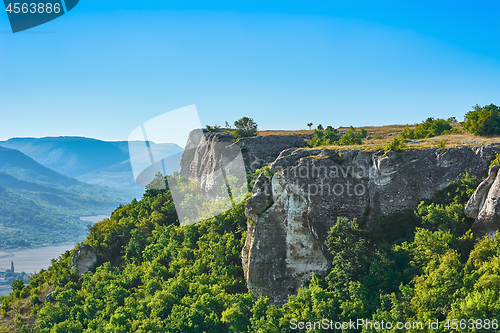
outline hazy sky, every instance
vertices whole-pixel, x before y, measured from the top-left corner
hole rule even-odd
[[[304,129],[309,121],[327,126],[403,124],[419,122],[430,116],[446,118],[455,115],[459,120],[475,104],[500,103],[500,1],[419,0],[411,1],[254,1],[110,1],[82,0],[75,9],[58,19],[28,31],[12,34],[5,11],[0,12],[0,141],[13,137],[77,135],[110,140],[126,140],[135,127],[163,113],[192,104],[196,105],[202,124],[223,124],[245,116],[253,117],[262,129]]]

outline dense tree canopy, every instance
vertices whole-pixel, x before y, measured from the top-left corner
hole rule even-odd
[[[310,147],[326,146],[331,145],[352,145],[361,144],[363,139],[367,136],[367,131],[364,129],[357,130],[352,126],[346,130],[344,134],[342,134],[336,129],[331,126],[327,126],[326,131],[320,123],[314,132],[314,136],[309,142]]]
[[[488,105],[484,106],[480,106],[476,104],[473,110],[468,112],[465,116],[464,122],[462,124],[464,130],[475,135],[481,135],[479,136],[490,135],[496,135],[500,134],[500,108],[493,104]]]
[[[16,304],[20,298],[29,299],[32,314],[37,315],[36,332],[293,332],[294,323],[319,321],[326,319],[339,322],[360,319],[390,322],[415,322],[440,321],[441,332],[493,332],[494,323],[500,321],[500,234],[495,242],[486,237],[474,242],[470,229],[471,222],[463,214],[464,204],[477,186],[477,180],[466,174],[438,193],[435,198],[423,200],[415,211],[405,211],[380,216],[367,227],[366,222],[339,218],[329,232],[326,243],[333,256],[331,268],[325,277],[314,275],[308,286],[291,296],[283,308],[270,305],[267,298],[258,298],[248,291],[244,280],[240,254],[246,238],[246,221],[243,202],[228,212],[195,225],[179,227],[170,190],[148,190],[142,199],[116,209],[111,217],[93,226],[86,242],[98,252],[99,266],[80,277],[70,267],[71,250],[52,263],[52,267],[35,275],[26,287],[18,281],[15,285],[16,293],[2,299],[3,316],[14,318],[21,307]],[[482,330],[450,326],[453,320],[481,320]],[[53,301],[42,301],[46,292],[55,289]],[[18,330],[27,330],[22,317],[16,317]],[[368,328],[356,330],[345,328],[344,332],[375,332]],[[307,332],[336,331],[312,326]],[[394,328],[384,332],[402,332]],[[410,329],[403,331],[416,332],[423,330]]]
[[[407,125],[402,133],[399,134],[399,136],[405,139],[421,139],[433,137],[438,136],[444,134],[454,133],[457,131],[450,125],[450,121],[455,120],[451,118],[447,120],[441,119],[435,119],[430,117],[421,123],[416,125],[414,129],[412,129]]]

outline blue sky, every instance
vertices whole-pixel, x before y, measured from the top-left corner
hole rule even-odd
[[[61,18],[24,32],[12,34],[5,11],[0,13],[0,140],[16,137],[77,135],[109,140],[126,140],[133,129],[150,119],[169,111],[196,103],[202,124],[224,124],[245,116],[253,117],[262,129],[305,129],[308,122],[333,126],[402,124],[419,122],[430,116],[445,118],[455,115],[459,120],[475,104],[500,103],[500,1],[443,1],[437,0],[397,1],[112,1],[81,0],[77,7]]]

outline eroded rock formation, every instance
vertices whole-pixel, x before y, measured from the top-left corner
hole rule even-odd
[[[233,143],[234,139],[232,136],[223,132],[208,132],[201,130],[195,130],[190,133],[184,153],[181,160],[181,168],[180,175],[189,179],[198,181],[205,192],[216,195],[219,187],[216,185],[221,183],[221,179],[226,175],[236,174],[241,167],[237,157],[241,154],[246,171],[254,171],[274,161],[284,149],[295,147],[302,147],[306,146],[305,140],[297,136],[291,135],[280,135],[262,136],[243,138]],[[224,169],[224,173],[220,171]]]
[[[497,230],[500,230],[500,207],[499,203],[500,193],[500,174],[499,176],[500,165],[496,165],[490,168],[488,177],[480,184],[468,202],[465,208],[465,213],[467,217],[476,219],[472,227],[472,229],[475,237],[480,237],[486,235],[492,238],[495,236]]]
[[[490,161],[500,149],[500,146],[489,145],[484,147],[468,147],[450,148],[443,153],[438,149],[407,150],[400,152],[371,152],[359,150],[326,150],[290,149],[283,151],[271,167],[274,176],[270,179],[259,178],[247,203],[246,214],[249,220],[248,234],[242,257],[248,287],[258,296],[267,296],[273,304],[281,305],[287,301],[287,295],[295,293],[302,283],[308,279],[313,271],[322,274],[326,273],[332,257],[324,245],[328,231],[339,217],[354,218],[372,220],[376,215],[416,208],[422,198],[432,198],[437,191],[446,187],[451,181],[467,171],[473,176],[484,177]],[[490,189],[500,189],[500,179],[498,186]]]
[[[254,171],[275,161],[282,151],[289,148],[296,148],[305,147],[307,144],[303,138],[295,135],[268,135],[266,136],[260,136],[244,138],[239,139],[235,144],[241,148],[245,164],[247,171]]]
[[[223,189],[221,185],[225,184],[226,175],[235,175],[245,178],[245,168],[243,164],[243,159],[241,155],[240,147],[232,143],[234,139],[231,135],[219,132],[214,133],[195,130],[190,134],[186,148],[181,160],[181,167],[180,176],[199,182],[204,192],[214,196],[220,195]]]
[[[97,256],[95,250],[91,246],[86,244],[81,244],[75,252],[71,260],[71,267],[75,267],[80,275],[87,273],[90,270],[94,268],[97,262]]]

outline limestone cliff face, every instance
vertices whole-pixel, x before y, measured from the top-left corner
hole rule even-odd
[[[386,214],[405,209],[415,209],[422,198],[431,198],[437,191],[446,187],[451,180],[468,171],[474,176],[485,177],[490,162],[500,150],[500,146],[489,145],[484,147],[467,147],[451,148],[442,153],[439,149],[406,150],[401,152],[371,152],[359,150],[329,150],[285,149],[271,166],[274,176],[269,180],[262,174],[256,183],[251,197],[247,202],[246,214],[249,220],[247,241],[242,252],[242,258],[248,286],[257,296],[268,296],[271,302],[278,305],[285,303],[289,294],[295,293],[303,281],[307,280],[313,271],[322,274],[326,273],[332,257],[324,245],[328,231],[339,217],[372,219],[379,214]],[[491,189],[500,188],[500,179],[496,178],[498,186]]]
[[[180,175],[189,179],[194,180],[200,183],[202,189],[207,193],[213,196],[217,196],[222,189],[220,185],[224,184],[224,180],[227,174],[240,174],[240,169],[245,168],[241,165],[243,161],[239,147],[232,143],[233,136],[223,133],[208,133],[201,130],[196,130],[191,132],[183,155],[181,161],[181,168]]]
[[[247,171],[254,171],[275,161],[282,151],[289,148],[294,148],[305,147],[307,144],[304,139],[294,135],[270,135],[266,136],[260,136],[244,138],[239,139],[235,144],[241,148]]]
[[[465,213],[467,217],[476,219],[471,228],[475,237],[481,237],[485,235],[494,238],[497,230],[500,230],[500,179],[499,174],[500,166],[496,165],[490,168],[488,177],[480,184],[473,195],[468,202],[465,208]]]
[[[242,167],[247,171],[253,171],[266,165],[273,162],[284,149],[295,147],[302,147],[306,146],[306,142],[302,138],[292,135],[280,135],[262,136],[243,138],[233,143],[234,139],[231,135],[221,132],[209,132],[199,129],[191,132],[183,155],[181,161],[181,168],[180,175],[189,179],[198,181],[205,192],[216,195],[219,188],[215,184],[221,184],[221,180],[227,175],[235,174],[239,172]],[[240,165],[239,161],[243,161],[244,166]]]

